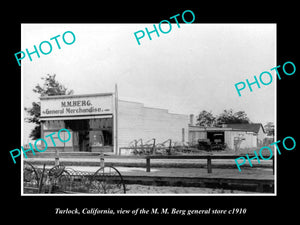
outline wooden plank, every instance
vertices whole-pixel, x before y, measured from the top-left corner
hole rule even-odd
[[[234,155],[147,155],[149,156],[144,156],[145,158],[158,159],[207,159],[208,157],[212,159],[234,159],[240,156]]]
[[[154,159],[205,159],[209,158],[214,159],[235,159],[239,157],[245,157],[245,155],[148,155],[144,156],[139,156],[140,158],[142,157]],[[254,155],[249,155],[249,158],[256,156]]]
[[[212,159],[234,159],[238,156],[234,155],[203,155],[199,156],[191,155],[186,155],[182,156],[145,156],[146,160],[146,171],[149,172],[150,172],[150,159],[207,159],[207,169],[208,173],[212,173]],[[274,156],[273,158],[273,175],[274,173]]]
[[[237,155],[126,155],[122,156],[116,155],[106,155],[103,157],[108,158],[120,158],[120,159],[124,158],[124,159],[128,158],[137,159],[149,158],[154,159],[206,159],[209,157],[212,159],[234,159],[242,156]],[[251,157],[250,155],[249,157]]]

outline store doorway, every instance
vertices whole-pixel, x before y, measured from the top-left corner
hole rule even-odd
[[[82,151],[86,152],[90,151],[89,142],[89,131],[84,130],[82,131],[78,131],[78,139],[79,151]]]
[[[73,143],[74,151],[78,151],[87,152],[91,151],[90,146],[90,138],[89,124],[89,120],[66,120],[65,123],[66,128],[72,130],[73,132]]]

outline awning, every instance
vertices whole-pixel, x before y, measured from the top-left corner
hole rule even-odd
[[[94,115],[96,116],[90,115],[86,116],[82,115],[83,116],[71,116],[55,117],[40,117],[40,121],[58,120],[71,120],[88,119],[97,119],[108,118],[112,118],[112,115]]]

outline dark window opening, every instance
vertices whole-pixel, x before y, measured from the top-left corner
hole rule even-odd
[[[65,124],[66,128],[72,130],[73,132],[73,143],[74,151],[92,151],[90,150],[89,135],[90,131],[89,130],[89,120],[65,120]]]
[[[207,137],[210,141],[211,143],[218,144],[224,144],[224,132],[217,131],[219,132],[207,132]]]
[[[109,147],[113,146],[113,138],[112,118],[100,118],[102,119],[97,119],[75,120],[65,120],[65,124],[66,128],[73,131],[73,143],[74,151],[92,151],[92,149],[98,149],[102,147]]]

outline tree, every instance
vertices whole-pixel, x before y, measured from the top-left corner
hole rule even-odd
[[[222,124],[235,123],[243,123],[247,124],[250,123],[250,120],[247,115],[244,111],[239,111],[234,113],[232,109],[228,109],[230,110],[224,110],[221,114],[216,117],[216,126],[222,126]]]
[[[33,138],[34,140],[40,138],[41,134],[41,129],[39,120],[40,116],[40,103],[38,102],[32,102],[32,107],[30,108],[24,108],[27,113],[28,113],[30,117],[26,117],[25,120],[27,122],[36,124],[35,125],[35,127],[34,127],[32,131],[31,129],[30,138]]]
[[[38,83],[35,88],[36,89],[33,89],[34,92],[40,94],[40,96],[46,96],[65,95],[71,95],[75,92],[72,90],[67,90],[67,88],[61,84],[55,79],[56,75],[55,74],[51,76],[52,75],[47,74],[46,77],[40,78],[43,80],[45,80],[43,87],[41,87]]]
[[[210,112],[205,111],[207,110],[202,110],[199,114],[197,118],[197,125],[199,126],[210,127],[214,125],[216,117],[215,119],[215,116]]]
[[[246,111],[239,111],[235,113],[234,112],[234,117],[235,123],[242,123],[246,124],[250,123],[250,120],[245,112]]]
[[[45,77],[41,78],[44,82],[43,86],[37,84],[33,90],[33,92],[40,94],[40,97],[44,96],[65,95],[71,95],[75,92],[73,90],[69,90],[55,79],[56,75],[51,75],[47,74]],[[25,120],[27,122],[36,124],[35,125],[35,126],[31,132],[29,137],[35,140],[41,137],[41,132],[40,134],[41,127],[39,119],[40,117],[40,102],[32,102],[32,107],[30,108],[25,107],[24,109],[29,115],[29,117],[26,117]]]
[[[264,126],[265,132],[266,130],[267,135],[274,136],[275,134],[275,129],[274,131],[275,127],[273,122],[269,122]]]

